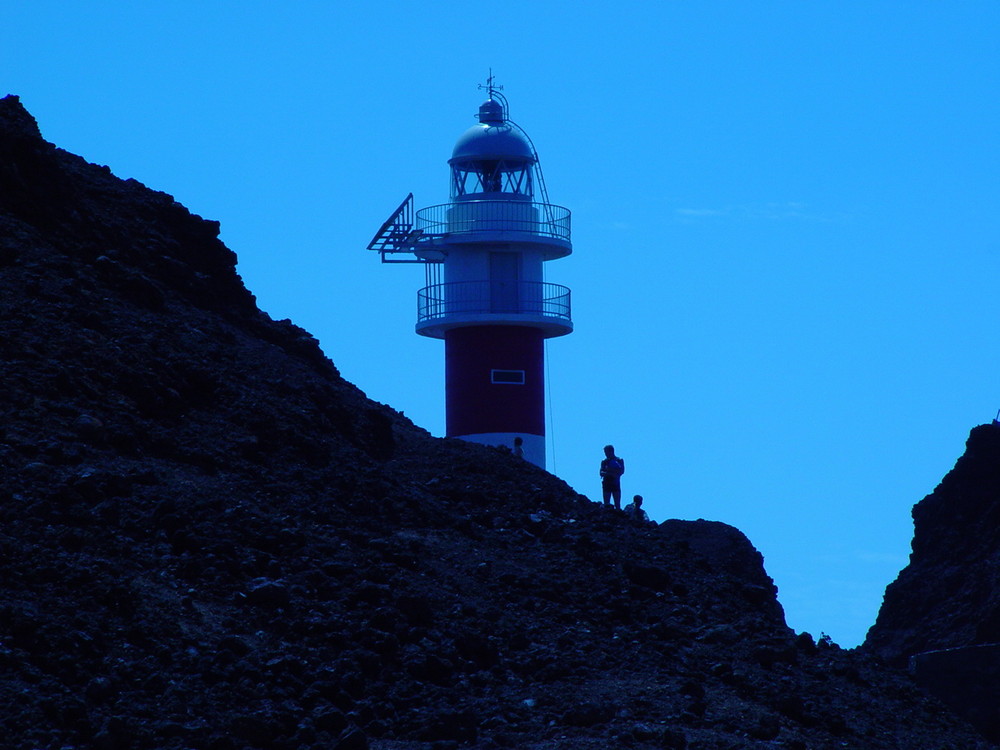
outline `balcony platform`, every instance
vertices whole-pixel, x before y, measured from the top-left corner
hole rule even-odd
[[[514,200],[468,200],[436,205],[416,211],[414,227],[420,239],[414,243],[414,250],[419,256],[422,252],[442,250],[449,244],[496,243],[516,243],[540,247],[546,260],[564,257],[572,252],[570,223],[571,213],[564,207],[548,204]]]
[[[532,327],[542,330],[545,339],[572,333],[570,290],[566,287],[545,282],[505,282],[471,281],[439,284],[426,287],[418,292],[418,314],[416,333],[435,338],[444,338],[445,331],[458,327],[482,325],[508,325]]]

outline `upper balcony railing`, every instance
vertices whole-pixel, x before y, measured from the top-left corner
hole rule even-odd
[[[570,238],[570,210],[551,204],[512,200],[469,200],[437,205],[421,209],[416,212],[416,228],[426,235],[447,235],[489,232],[514,232],[534,235],[569,242]]]
[[[551,320],[561,325],[566,324],[571,330],[570,291],[567,287],[546,282],[502,281],[471,281],[439,284],[426,287],[418,292],[418,326],[447,319],[474,316],[497,316],[514,320],[521,316]]]

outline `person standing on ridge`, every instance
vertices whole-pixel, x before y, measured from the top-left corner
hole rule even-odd
[[[600,466],[600,474],[602,481],[603,501],[605,505],[610,505],[610,501],[613,497],[615,508],[621,510],[621,490],[620,479],[625,470],[625,464],[623,459],[615,455],[614,447],[607,444],[604,448],[605,457]]]

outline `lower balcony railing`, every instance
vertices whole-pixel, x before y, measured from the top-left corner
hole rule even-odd
[[[426,287],[418,292],[418,324],[442,319],[451,316],[492,314],[512,317],[521,315],[556,319],[569,323],[571,319],[570,300],[570,290],[564,286],[543,282],[503,281],[471,281],[446,283]]]

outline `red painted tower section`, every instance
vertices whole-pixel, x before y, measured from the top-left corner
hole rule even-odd
[[[452,329],[445,333],[447,428],[448,436],[487,434],[521,434],[545,436],[544,405],[544,340],[539,329],[511,326],[477,326]]]
[[[447,435],[481,443],[513,447],[520,442],[525,459],[545,468],[545,339],[572,333],[569,288],[544,281],[543,263],[571,254],[569,210],[549,203],[534,146],[524,131],[509,119],[507,101],[489,81],[489,99],[480,106],[478,122],[461,135],[450,158],[450,202],[414,211],[411,194],[376,234],[368,248],[379,251],[384,262],[419,262],[425,265],[426,285],[418,294],[417,334],[445,340]]]

